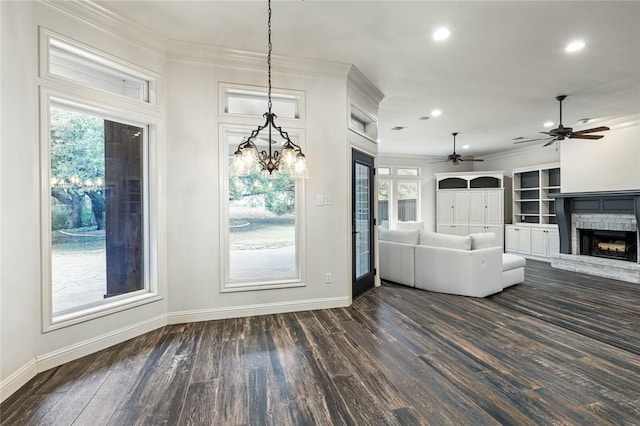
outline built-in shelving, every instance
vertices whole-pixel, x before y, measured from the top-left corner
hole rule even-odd
[[[548,224],[557,224],[555,213],[555,200],[550,194],[556,194],[561,192],[560,169],[557,164],[553,164],[530,168],[513,170],[513,223]]]

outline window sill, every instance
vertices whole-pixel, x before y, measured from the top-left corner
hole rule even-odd
[[[299,280],[293,280],[289,281],[267,282],[247,282],[227,283],[224,287],[220,289],[221,293],[239,292],[246,291],[255,291],[272,289],[276,289],[300,287],[306,287],[305,283]]]

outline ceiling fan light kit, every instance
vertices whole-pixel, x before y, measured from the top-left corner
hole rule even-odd
[[[563,125],[562,110],[562,102],[566,99],[567,95],[560,95],[555,98],[559,103],[559,124],[557,128],[549,130],[548,132],[539,132],[549,136],[542,138],[516,141],[514,144],[524,143],[543,140],[547,140],[543,147],[549,146],[557,141],[560,141],[566,139],[575,139],[598,140],[604,137],[604,135],[592,135],[588,133],[607,131],[611,129],[605,126],[601,126],[583,130],[575,131],[570,127],[566,127]],[[586,123],[585,119],[583,119],[578,122]]]

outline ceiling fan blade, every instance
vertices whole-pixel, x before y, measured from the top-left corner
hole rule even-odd
[[[557,138],[555,138],[551,140],[542,146],[544,147],[548,146],[556,142]]]
[[[443,160],[439,160],[428,163],[431,164],[444,163],[450,161],[449,159],[441,159]]]
[[[461,161],[470,161],[481,162],[485,160],[481,159],[465,158],[462,158],[458,160]]]
[[[587,129],[574,132],[573,131],[573,135],[577,135],[589,133],[599,132],[611,130],[610,129],[609,127],[601,126],[602,127],[598,127],[589,129]]]
[[[541,132],[543,131],[539,132],[539,133],[549,135],[551,135],[550,132]]]
[[[596,140],[600,139],[604,137],[604,135],[582,135],[580,134],[576,135],[575,133],[571,135],[570,134],[569,138],[574,139],[583,139]]]
[[[530,142],[547,140],[554,137],[550,136],[549,137],[524,140],[514,142],[514,144],[526,143]]]

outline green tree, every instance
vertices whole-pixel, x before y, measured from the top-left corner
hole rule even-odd
[[[293,212],[295,208],[295,178],[286,173],[280,173],[271,177],[264,177],[261,172],[255,170],[246,175],[237,176],[231,175],[229,188],[230,196],[230,200],[239,200],[248,197],[262,196],[267,210],[276,214],[281,215]]]
[[[60,108],[52,107],[50,112],[51,150],[51,168],[52,186],[51,195],[69,208],[70,220],[70,227],[82,227],[82,211],[84,207],[84,198],[88,197],[91,201],[91,207],[98,229],[104,229],[104,190],[103,186],[105,170],[104,157],[104,119]]]

